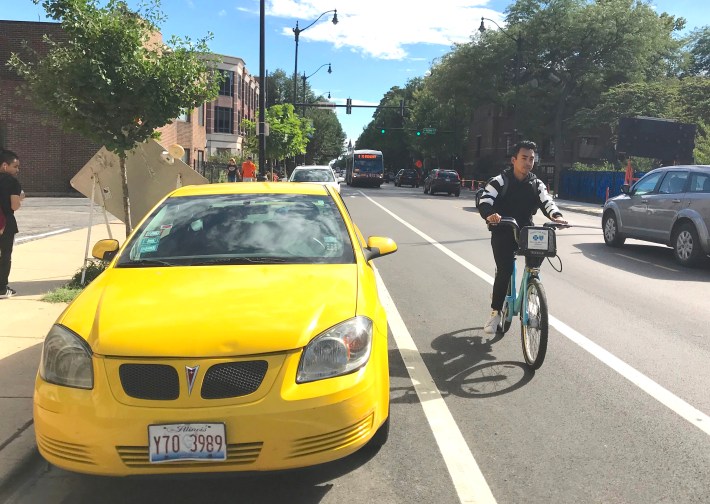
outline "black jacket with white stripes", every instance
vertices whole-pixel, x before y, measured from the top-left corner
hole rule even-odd
[[[497,213],[504,217],[514,217],[520,227],[533,225],[533,216],[539,208],[548,218],[561,217],[562,214],[547,190],[544,183],[531,173],[521,182],[514,176],[512,166],[488,182],[479,201],[479,214],[485,219],[492,214]],[[503,190],[504,184],[508,184],[507,189]]]

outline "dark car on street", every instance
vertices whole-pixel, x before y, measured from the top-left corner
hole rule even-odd
[[[419,187],[419,175],[417,171],[413,169],[400,169],[396,175],[394,181],[395,186],[409,185],[414,188],[415,187]]]
[[[449,195],[453,194],[458,197],[460,196],[461,186],[461,181],[457,172],[453,170],[449,170],[435,169],[430,172],[423,184],[423,190],[424,194],[434,194],[437,192],[445,192]]]

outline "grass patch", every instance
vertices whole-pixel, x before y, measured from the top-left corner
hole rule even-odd
[[[81,283],[82,271],[80,268],[68,283],[47,293],[41,300],[52,303],[69,303],[74,300],[85,287],[105,270],[106,263],[92,260],[86,266],[86,270],[84,274],[84,284]]]
[[[69,303],[74,300],[83,289],[81,288],[64,286],[55,289],[47,293],[41,300],[52,303]]]

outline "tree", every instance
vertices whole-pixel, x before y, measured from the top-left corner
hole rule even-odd
[[[205,38],[195,42],[174,37],[166,44],[159,39],[158,24],[163,18],[157,0],[144,6],[140,12],[130,11],[124,1],[110,0],[101,8],[96,0],[45,0],[41,3],[49,17],[60,22],[67,41],[58,42],[45,38],[49,52],[43,57],[25,61],[17,54],[12,55],[9,64],[26,80],[26,87],[35,102],[58,118],[63,129],[77,132],[118,155],[121,169],[126,234],[131,233],[130,201],[125,163],[128,152],[138,144],[156,136],[155,130],[173,120],[185,109],[190,110],[216,97],[219,89],[219,73],[213,73],[216,62],[210,57]]]
[[[269,123],[269,134],[266,138],[265,147],[265,154],[268,159],[277,161],[300,154],[304,154],[309,140],[308,136],[312,134],[313,128],[307,120],[295,114],[293,105],[289,103],[280,105],[274,105],[266,110],[265,122]],[[247,132],[247,150],[253,150],[258,137],[252,133],[255,131],[255,122],[244,120],[244,124]]]
[[[311,108],[307,113],[307,117],[310,121],[313,128],[313,132],[306,148],[306,164],[327,164],[327,162],[338,157],[343,153],[344,143],[346,136],[336,115],[332,110],[324,110]]]

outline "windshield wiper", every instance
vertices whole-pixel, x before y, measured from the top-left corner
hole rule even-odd
[[[242,257],[220,258],[198,261],[190,263],[191,266],[210,265],[227,265],[250,264],[256,263],[261,264],[269,264],[284,263],[288,260],[278,257],[270,257]]]
[[[154,259],[140,259],[138,260],[132,260],[128,262],[118,264],[117,267],[132,267],[155,266],[176,266],[176,264],[165,261]]]

